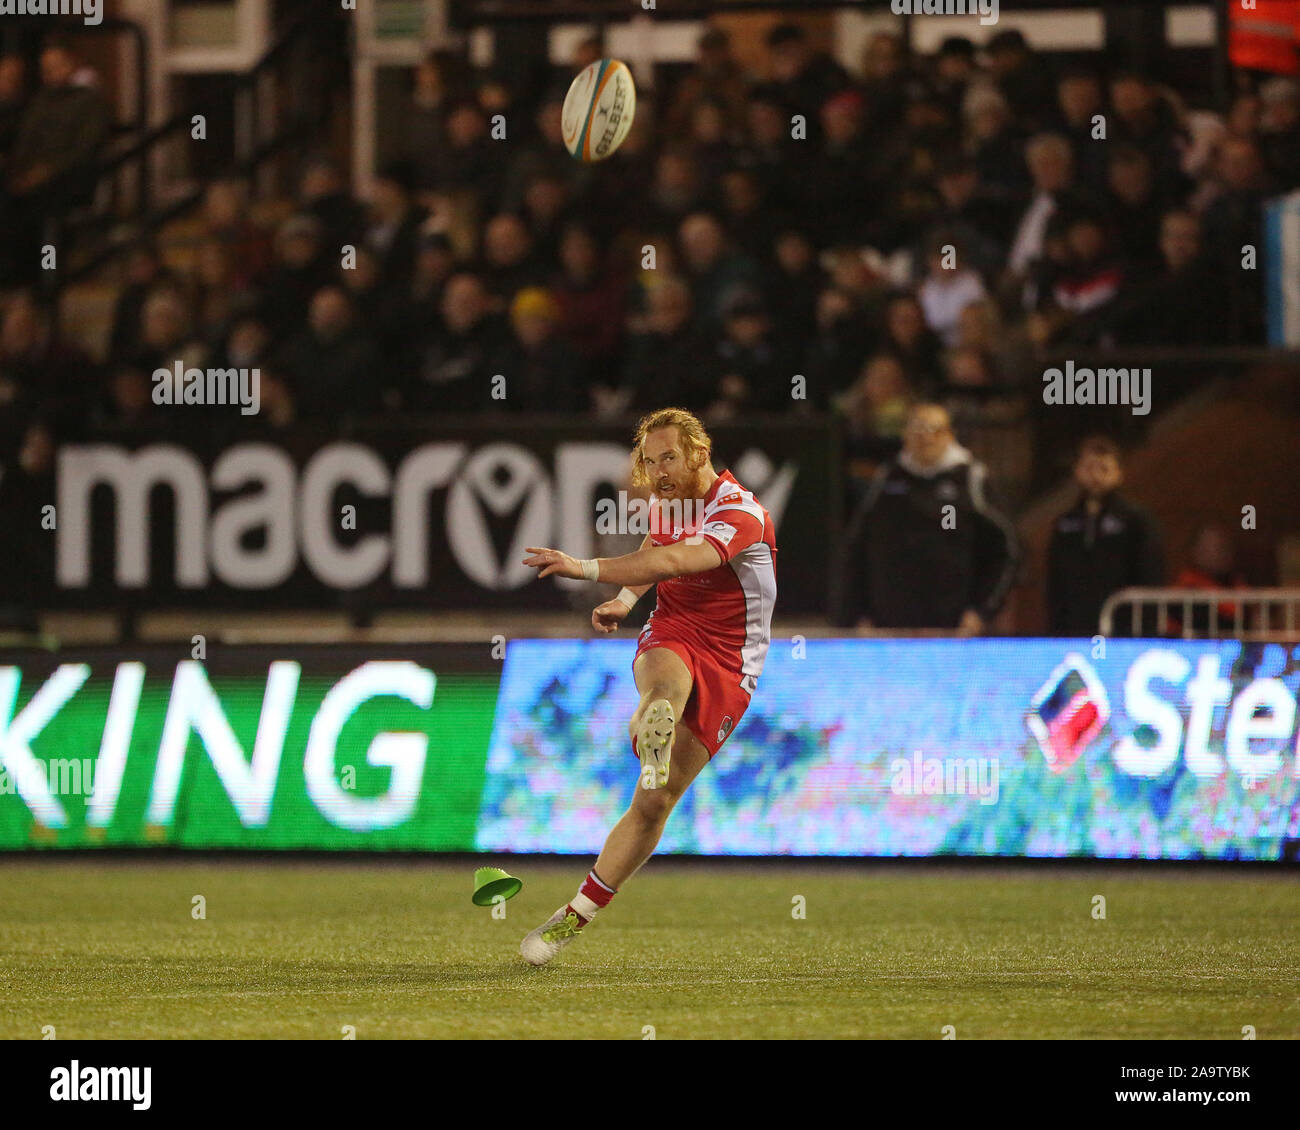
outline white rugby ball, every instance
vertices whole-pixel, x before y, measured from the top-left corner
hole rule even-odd
[[[636,94],[632,74],[626,64],[616,59],[606,58],[590,64],[575,77],[567,93],[562,112],[562,133],[564,144],[572,156],[584,162],[596,162],[611,156],[625,139],[632,125],[636,107]]]

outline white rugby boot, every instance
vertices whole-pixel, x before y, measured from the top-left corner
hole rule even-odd
[[[676,722],[672,705],[668,700],[660,699],[650,703],[643,716],[637,734],[637,751],[642,767],[640,786],[646,789],[655,789],[665,787],[669,778],[671,752]]]
[[[543,966],[549,962],[579,934],[579,915],[569,910],[567,904],[560,908],[544,923],[526,935],[520,946],[521,957],[534,966]]]

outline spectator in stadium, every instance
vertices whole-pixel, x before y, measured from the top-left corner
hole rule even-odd
[[[582,224],[574,222],[565,227],[559,246],[560,270],[549,288],[560,309],[560,335],[576,354],[575,361],[583,367],[581,384],[586,385],[586,375],[616,364],[626,315],[626,287],[604,263],[601,249],[593,232]]]
[[[808,140],[815,144],[820,140],[819,111],[831,95],[850,84],[845,70],[828,55],[814,51],[803,28],[794,23],[783,23],[771,28],[766,37],[770,78],[774,85],[774,90],[789,113],[803,115],[808,129]]]
[[[1161,217],[1174,205],[1171,199],[1158,193],[1152,164],[1148,155],[1136,146],[1121,144],[1112,148],[1107,170],[1107,203],[1118,243],[1128,267],[1139,272],[1150,270],[1160,262],[1159,239]]]
[[[429,322],[437,318],[444,287],[456,268],[456,260],[448,237],[442,233],[428,233],[421,236],[416,257],[413,274],[409,288],[390,291],[392,306],[388,322],[391,333],[388,344],[399,364],[413,364],[412,352]]]
[[[23,112],[26,106],[26,69],[22,56],[15,54],[0,56],[0,173],[4,170],[18,136]]]
[[[464,96],[450,103],[446,112],[446,159],[442,161],[433,184],[426,186],[437,191],[468,196],[488,214],[495,210],[505,191],[507,172],[505,165],[508,149],[491,139],[487,114],[473,96]],[[414,180],[403,176],[408,191],[414,187]]]
[[[1218,523],[1204,523],[1196,529],[1192,538],[1187,562],[1176,576],[1173,587],[1204,590],[1223,589],[1243,589],[1249,587],[1245,575],[1237,566],[1237,556],[1230,529]],[[1211,611],[1204,606],[1192,608],[1191,625],[1195,634],[1232,635],[1239,625],[1243,629],[1255,627],[1246,611],[1234,601],[1228,600],[1216,604],[1211,630]],[[1176,605],[1171,609],[1170,626],[1175,634],[1182,634],[1184,623],[1181,609]]]
[[[1193,213],[1183,209],[1173,209],[1161,218],[1159,240],[1161,266],[1140,276],[1125,290],[1106,320],[1108,332],[1119,345],[1226,345],[1226,329],[1221,314],[1221,283],[1203,254],[1201,220]]]
[[[24,111],[8,169],[11,190],[18,196],[27,196],[39,189],[48,200],[51,195],[63,203],[82,202],[89,197],[86,176],[108,134],[111,121],[109,106],[98,92],[74,80],[80,63],[70,47],[61,41],[49,40],[42,51],[40,61],[42,87]]]
[[[9,250],[8,281],[28,283],[40,276],[40,243],[56,233],[46,231],[47,222],[57,221],[69,208],[89,203],[96,185],[90,174],[112,123],[108,105],[99,92],[74,81],[79,62],[70,48],[59,39],[48,40],[40,56],[42,86],[24,110],[5,169],[6,191],[0,199],[0,214],[5,214],[4,241]]]
[[[1048,551],[1046,599],[1050,634],[1057,636],[1089,638],[1099,631],[1100,611],[1108,597],[1127,586],[1160,586],[1164,580],[1163,558],[1158,527],[1147,511],[1118,493],[1124,479],[1120,448],[1105,436],[1090,436],[1080,444],[1074,465],[1074,480],[1079,489],[1078,501],[1054,521]],[[1132,620],[1126,616],[1116,623],[1117,634],[1134,634]]]
[[[275,234],[275,262],[259,292],[258,310],[276,340],[283,340],[303,326],[312,296],[334,278],[340,260],[329,261],[321,244],[321,224],[314,216],[298,214],[285,220]]]
[[[0,323],[0,383],[5,389],[5,407],[18,419],[24,419],[37,411],[58,412],[61,418],[80,421],[87,416],[94,396],[93,367],[84,353],[61,340],[56,328],[54,312],[29,291],[16,292],[6,305]]]
[[[904,426],[902,453],[879,469],[846,534],[842,618],[845,623],[887,629],[948,629],[962,636],[978,636],[991,625],[1006,598],[1015,575],[1019,550],[1012,524],[990,499],[987,471],[956,440],[948,414],[939,404],[923,403],[913,407]]]
[[[129,363],[152,376],[158,368],[172,369],[179,361],[183,368],[201,367],[207,362],[208,348],[193,332],[193,313],[181,290],[163,283],[150,291],[141,308],[141,325],[138,351]]]
[[[301,212],[314,216],[321,224],[321,244],[328,254],[342,256],[342,248],[347,245],[358,247],[362,243],[366,229],[366,212],[364,207],[351,196],[344,178],[337,165],[328,157],[314,157],[304,168],[299,187],[298,205]]]
[[[592,389],[593,406],[598,414],[607,415],[629,410],[648,411],[656,405],[675,404],[697,413],[706,407],[711,390],[701,378],[701,359],[708,356],[712,344],[696,329],[691,289],[686,279],[669,275],[659,278],[646,295],[647,308],[643,329],[629,340],[620,388],[614,389],[600,381]]]
[[[124,362],[135,355],[140,346],[141,313],[144,302],[151,291],[162,284],[180,285],[176,276],[165,268],[158,248],[152,241],[142,240],[133,247],[127,257],[125,266],[126,282],[118,293],[114,307],[108,352],[110,362]]]
[[[1027,278],[1036,262],[1043,256],[1049,222],[1069,196],[1075,180],[1073,150],[1068,140],[1058,134],[1039,134],[1030,139],[1025,148],[1025,157],[1033,182],[1032,198],[1016,224],[1007,266],[1009,283],[1015,288]]]
[[[1114,76],[1109,84],[1113,119],[1109,135],[1112,143],[1127,143],[1144,151],[1151,160],[1157,192],[1168,198],[1183,198],[1190,186],[1182,170],[1182,153],[1188,143],[1179,118],[1178,111],[1147,76],[1133,71],[1125,71]]]
[[[506,331],[500,316],[494,312],[492,297],[480,276],[470,271],[460,271],[448,279],[442,294],[439,323],[428,328],[423,338],[417,345],[417,362],[404,388],[404,406],[411,410],[461,413],[487,410],[493,403],[491,397],[492,359]]]
[[[883,463],[897,456],[902,446],[902,434],[914,397],[901,364],[893,355],[882,353],[868,360],[856,382],[836,398],[833,406],[836,414],[844,420],[844,444],[845,464],[849,476],[850,508],[854,510],[864,495],[867,485]]]
[[[815,333],[806,347],[802,371],[807,377],[809,398],[812,403],[823,408],[830,406],[840,394],[853,383],[871,349],[874,339],[869,320],[851,296],[840,287],[832,285],[821,290],[817,297],[815,316]]]
[[[982,192],[976,167],[971,159],[961,154],[950,154],[939,161],[935,173],[935,182],[940,206],[930,218],[925,238],[913,251],[918,260],[924,257],[925,247],[933,242],[935,236],[945,232],[963,248],[963,262],[974,269],[987,282],[996,282],[1006,257],[1006,241],[1009,235],[1006,209]]]
[[[941,401],[949,413],[954,430],[970,437],[968,445],[976,459],[1000,470],[1011,466],[1026,467],[1029,454],[1022,431],[1014,426],[1025,417],[1024,397],[1004,383],[991,354],[981,349],[959,347],[945,354],[945,380]]]
[[[931,395],[940,384],[942,373],[941,359],[942,343],[937,334],[927,326],[921,301],[913,294],[905,292],[895,295],[885,308],[882,348],[899,359],[911,383],[923,397]]]
[[[814,245],[804,232],[794,227],[786,227],[773,239],[765,280],[764,290],[776,334],[789,342],[803,355],[816,329],[816,312],[818,296],[825,284],[825,274],[818,261]]]
[[[921,88],[918,78],[913,74],[906,41],[895,32],[877,31],[869,37],[863,51],[862,66],[862,90],[869,106],[873,133],[878,138],[888,137],[902,127],[908,101]]]
[[[733,134],[728,125],[725,107],[719,102],[709,99],[702,99],[695,103],[686,130],[690,159],[695,169],[699,183],[709,185],[716,184],[735,160],[736,152]]]
[[[1046,288],[1045,304],[1038,314],[1051,322],[1051,339],[1096,344],[1106,313],[1119,296],[1125,279],[1125,271],[1105,220],[1097,213],[1082,211],[1073,215],[1063,227],[1067,257],[1050,276],[1050,287]]]
[[[572,199],[579,199],[590,184],[594,170],[575,161],[564,146],[562,126],[562,112],[566,88],[550,88],[543,97],[534,115],[535,137],[521,146],[506,168],[501,206],[509,209],[521,207],[528,182],[542,174],[555,175],[569,184]],[[483,203],[486,208],[493,204],[490,198]],[[638,105],[637,118],[641,118],[641,109]]]
[[[689,150],[683,146],[669,146],[660,152],[654,164],[654,178],[648,193],[647,208],[641,222],[653,229],[674,229],[700,205],[703,189],[697,167]]]
[[[968,265],[964,247],[953,233],[941,231],[932,236],[926,255],[926,273],[917,292],[927,327],[939,337],[945,347],[952,347],[957,342],[961,311],[968,305],[982,300],[988,295],[980,274]]]
[[[1044,128],[1054,100],[1052,77],[1042,57],[1032,51],[1022,32],[1014,29],[997,33],[987,42],[986,51],[990,73],[997,88],[1006,99],[1018,121],[1033,129]]]
[[[775,338],[766,307],[757,291],[743,285],[730,292],[723,303],[722,332],[709,367],[716,376],[713,400],[705,413],[712,420],[732,418],[744,413],[789,411],[807,402],[792,403],[791,396],[795,369],[788,344]]]
[[[418,184],[422,188],[432,188],[437,185],[441,169],[449,158],[444,114],[450,104],[471,95],[471,81],[468,61],[462,54],[446,49],[431,51],[414,69],[413,78],[414,85],[407,120],[407,157],[415,164]]]
[[[752,262],[758,263],[766,257],[781,219],[769,208],[763,196],[761,183],[751,170],[737,167],[726,170],[721,177],[719,199],[721,216],[729,241]]]
[[[379,408],[381,388],[380,378],[382,359],[374,339],[359,323],[352,300],[343,285],[331,284],[321,288],[311,298],[307,325],[293,337],[274,358],[274,368],[283,372],[294,392],[294,398],[303,417],[331,421],[347,415],[361,415]]]
[[[217,241],[229,251],[233,274],[233,284],[241,288],[262,284],[273,263],[273,248],[266,232],[248,217],[249,202],[247,182],[231,177],[222,177],[211,182],[205,190],[202,207],[203,238]]]
[[[965,306],[959,318],[957,348],[976,350],[990,359],[993,371],[1009,384],[1014,384],[1024,375],[1030,373],[1036,360],[1035,352],[1022,327],[1013,327],[1004,323],[999,307],[992,298]]]
[[[685,217],[677,232],[684,267],[689,275],[695,302],[697,325],[703,333],[715,334],[721,330],[722,302],[729,291],[741,284],[756,286],[762,282],[757,265],[730,245],[721,222],[711,213],[697,212]]]
[[[1263,244],[1263,204],[1273,191],[1257,142],[1244,138],[1229,138],[1222,144],[1218,169],[1220,193],[1207,209],[1203,218],[1204,244],[1211,267],[1220,276],[1222,292],[1227,298],[1226,320],[1233,344],[1263,344],[1265,336],[1262,271],[1242,270],[1243,248],[1250,246],[1260,250]]]
[[[365,242],[379,258],[381,277],[386,284],[400,290],[410,285],[421,227],[428,212],[414,200],[414,171],[408,163],[398,162],[387,166],[376,179],[371,204],[371,223],[365,234]],[[324,247],[324,260],[329,261],[336,253],[334,248]]]
[[[154,434],[169,431],[175,416],[169,418],[152,400],[153,381],[150,374],[138,367],[128,364],[119,364],[110,370],[102,404],[95,406],[94,422],[112,427],[136,428]]]
[[[985,84],[974,84],[968,90],[962,104],[963,148],[975,165],[981,194],[1001,207],[1009,208],[1023,200],[1030,192],[1030,174],[1026,165],[1025,132],[1013,117],[1010,105],[999,91]]]
[[[488,220],[483,230],[483,250],[481,275],[489,291],[500,304],[502,309],[508,309],[516,293],[523,288],[544,285],[556,266],[541,262],[535,254],[532,235],[522,217],[514,213],[501,213]]]
[[[798,162],[809,150],[794,148],[801,144],[792,140],[790,115],[771,84],[760,84],[751,89],[746,104],[746,137],[737,158],[738,163],[755,171],[763,186],[763,194],[769,205],[784,215],[807,214],[803,209],[807,190],[806,175],[800,170]]]
[[[950,104],[960,104],[970,84],[978,77],[980,72],[975,44],[966,36],[950,36],[943,41],[934,57],[932,84],[934,92]]]
[[[703,102],[711,102],[722,109],[728,135],[743,130],[745,118],[745,104],[748,82],[744,69],[734,58],[729,34],[720,28],[708,28],[697,41],[697,58],[694,66],[678,85],[670,108],[665,118],[665,126],[669,135],[677,136],[686,132],[694,118],[696,108]]]
[[[807,219],[819,243],[824,246],[848,242],[861,242],[865,236],[867,219],[879,211],[884,195],[874,155],[864,127],[866,112],[864,99],[859,91],[849,88],[836,93],[822,106],[820,116],[824,141],[813,158],[806,191]]]
[[[272,343],[271,336],[265,324],[253,313],[245,313],[235,317],[210,362],[212,368],[245,368],[250,369],[262,366],[268,362]]]
[[[1098,72],[1086,67],[1073,67],[1065,70],[1058,79],[1056,93],[1056,113],[1049,128],[1068,139],[1071,144],[1080,184],[1098,193],[1105,188],[1107,179],[1108,134],[1098,137],[1098,116],[1104,116],[1106,111],[1105,90]]]
[[[1260,89],[1261,108],[1260,140],[1266,166],[1280,191],[1287,192],[1300,187],[1300,85],[1295,78],[1279,76],[1268,81]]]
[[[525,186],[521,212],[528,227],[538,259],[544,263],[559,263],[561,233],[572,212],[569,182],[563,177],[550,171],[540,171],[529,178]]]
[[[38,613],[46,579],[54,575],[54,538],[43,520],[46,516],[44,507],[56,505],[55,461],[56,441],[53,421],[41,415],[26,425],[13,458],[6,450],[0,470],[0,510],[7,518],[6,547],[0,572],[0,627],[34,632],[39,628]]]
[[[583,406],[578,380],[581,369],[579,357],[558,332],[561,322],[561,308],[549,291],[539,287],[526,287],[517,292],[509,308],[511,336],[496,356],[494,368],[504,377],[505,398],[492,404],[512,413],[565,413],[579,411]]]

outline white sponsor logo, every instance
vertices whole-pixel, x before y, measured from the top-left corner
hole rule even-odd
[[[712,521],[702,526],[702,532],[711,536],[722,542],[724,545],[728,545],[738,531],[735,527],[720,521]]]

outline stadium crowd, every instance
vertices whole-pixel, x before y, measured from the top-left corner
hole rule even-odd
[[[215,181],[203,199],[203,238],[185,274],[168,269],[158,248],[142,244],[132,257],[99,380],[87,379],[88,359],[61,345],[49,314],[19,291],[5,305],[0,364],[6,395],[79,421],[149,419],[152,370],[175,363],[262,367],[273,421],[389,410],[613,413],[676,402],[719,420],[740,411],[838,409],[865,460],[896,451],[906,405],[921,398],[975,406],[1024,381],[1035,352],[1051,345],[1255,343],[1264,339],[1259,273],[1239,270],[1242,245],[1260,245],[1260,203],[1271,193],[1300,186],[1300,86],[1281,78],[1240,96],[1225,116],[1195,111],[1142,74],[1053,69],[1015,30],[999,33],[981,54],[967,39],[949,39],[933,57],[911,58],[898,35],[873,35],[855,74],[813,50],[797,26],[780,25],[767,36],[768,73],[746,74],[720,30],[701,38],[698,62],[657,105],[643,98],[632,137],[611,161],[586,167],[567,156],[559,134],[563,81],[528,106],[503,76],[476,73],[457,55],[438,51],[416,69],[404,159],[384,167],[364,204],[329,159],[312,160],[301,176],[296,212],[270,231],[250,220],[245,185]],[[64,48],[42,61],[44,86],[24,105],[19,64],[0,59],[0,106],[8,204],[54,172],[40,145],[62,145],[61,170],[80,168],[103,129],[50,128],[50,121],[103,121]],[[507,140],[492,137],[492,114],[506,115]],[[506,376],[505,398],[492,399],[491,376]],[[600,53],[591,41],[574,63]]]
[[[855,506],[870,499],[872,474],[905,458],[904,430],[917,404],[941,405],[955,435],[1036,390],[1043,351],[1064,346],[1257,344],[1265,338],[1260,271],[1241,271],[1242,246],[1262,244],[1261,203],[1300,184],[1300,84],[1285,78],[1245,86],[1224,114],[1195,109],[1144,73],[1055,67],[1016,31],[1001,32],[982,49],[955,37],[930,57],[913,57],[897,34],[873,34],[855,72],[816,52],[797,25],[778,25],[767,35],[765,72],[748,74],[720,29],[702,36],[695,65],[639,104],[633,133],[610,161],[583,166],[565,152],[559,119],[568,75],[535,94],[442,50],[416,67],[400,159],[385,164],[364,201],[328,156],[306,161],[290,213],[273,227],[255,221],[246,183],[217,178],[203,196],[199,238],[182,270],[168,248],[143,240],[130,253],[105,356],[92,358],[72,346],[30,284],[32,262],[0,261],[0,402],[8,407],[5,441],[28,475],[48,474],[53,439],[108,425],[142,425],[164,434],[210,426],[210,411],[171,412],[151,399],[157,368],[260,368],[261,427],[382,413],[574,412],[607,417],[675,403],[717,422],[741,413],[834,411],[843,419]],[[75,182],[105,135],[104,104],[65,46],[47,47],[34,94],[18,60],[0,59],[0,155],[7,248],[29,248],[34,215],[86,194]],[[1015,548],[994,536],[992,557],[972,567],[1000,599]],[[571,61],[576,68],[603,54],[594,38]]]

